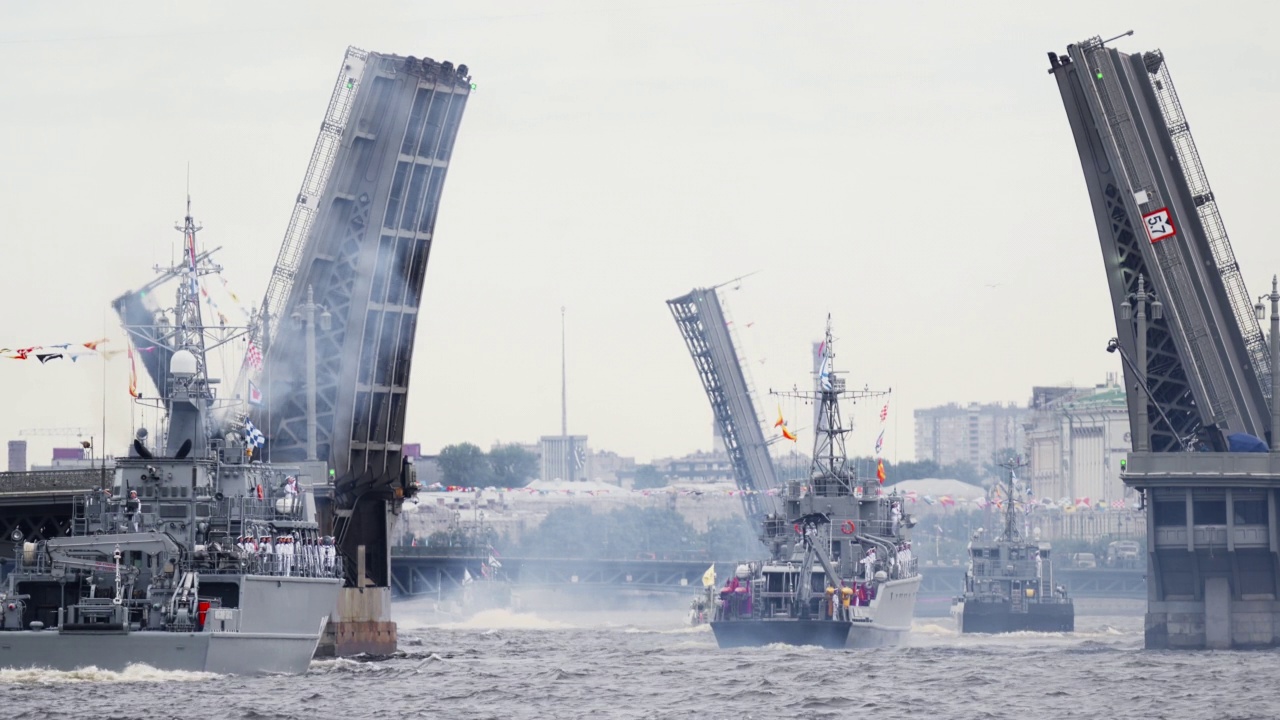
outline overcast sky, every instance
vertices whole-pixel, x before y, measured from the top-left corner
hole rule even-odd
[[[149,280],[177,248],[189,162],[194,211],[231,287],[250,305],[260,304],[346,46],[469,64],[477,86],[463,119],[437,221],[413,363],[407,437],[431,451],[455,442],[531,441],[560,431],[560,307],[567,307],[570,431],[589,435],[592,446],[647,460],[710,447],[712,414],[664,300],[758,270],[727,297],[760,391],[808,383],[809,349],[831,312],[837,332],[837,364],[856,386],[893,387],[886,455],[912,458],[912,409],[951,402],[1026,402],[1033,384],[1098,384],[1120,365],[1103,347],[1114,331],[1100,253],[1078,157],[1045,54],[1087,37],[1138,31],[1115,44],[1125,51],[1164,49],[1250,291],[1258,295],[1280,263],[1273,212],[1277,87],[1269,56],[1279,12],[1272,4],[848,2],[683,2],[31,3],[0,0],[0,60],[6,70],[0,101],[0,286],[4,293],[0,348],[120,336],[109,300]],[[103,425],[104,363],[95,357],[75,363],[6,361],[0,367],[0,439],[16,438],[23,429]],[[108,450],[121,451],[131,426],[124,358],[105,361]],[[32,460],[44,461],[55,438],[32,438]],[[869,451],[875,432],[864,425],[850,450]]]

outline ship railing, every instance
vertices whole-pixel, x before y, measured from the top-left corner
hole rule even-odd
[[[342,567],[341,558],[307,553],[289,554],[266,553],[242,554],[239,563],[233,566],[218,566],[211,568],[199,568],[201,575],[238,575],[242,574],[287,577],[342,578]]]

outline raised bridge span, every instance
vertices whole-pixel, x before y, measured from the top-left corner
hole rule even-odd
[[[1057,84],[1078,154],[1100,242],[1106,282],[1113,303],[1116,335],[1106,349],[1119,352],[1124,368],[1133,446],[1121,480],[1140,491],[1151,514],[1147,525],[1148,604],[1144,641],[1148,648],[1224,648],[1280,645],[1280,408],[1280,379],[1271,366],[1280,351],[1280,296],[1275,287],[1255,303],[1247,288],[1163,51],[1122,52],[1097,36],[1048,54],[1050,74]],[[1270,344],[1257,321],[1265,318],[1270,300]]]

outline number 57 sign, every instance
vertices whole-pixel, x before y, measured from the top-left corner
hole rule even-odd
[[[1171,220],[1170,213],[1167,207],[1143,215],[1143,220],[1149,240],[1153,244],[1176,234],[1176,230]]]

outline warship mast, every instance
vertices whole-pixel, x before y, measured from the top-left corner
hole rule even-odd
[[[821,345],[817,389],[811,392],[794,391],[786,392],[769,391],[774,396],[801,399],[819,404],[820,427],[815,428],[815,442],[810,472],[814,495],[848,496],[853,494],[857,478],[849,468],[845,437],[852,429],[844,427],[839,407],[839,400],[843,396],[855,402],[860,399],[889,395],[890,390],[879,391],[866,388],[860,391],[847,391],[844,378],[838,377],[832,368],[833,340],[830,315],[828,315],[824,341]]]
[[[1027,462],[1020,458],[1009,458],[999,466],[1008,470],[1008,491],[1006,499],[1005,516],[1005,527],[1001,539],[1011,542],[1018,542],[1022,540],[1021,533],[1017,530],[1015,503],[1015,474],[1016,470],[1027,466]]]
[[[206,457],[209,451],[209,409],[214,397],[210,386],[216,382],[209,379],[207,369],[207,348],[200,304],[199,276],[222,271],[221,266],[202,263],[196,248],[196,234],[203,228],[194,221],[191,211],[191,198],[188,194],[184,220],[174,228],[183,234],[183,260],[167,270],[156,266],[157,271],[184,278],[177,285],[172,326],[167,326],[161,314],[159,339],[174,352],[170,359],[169,388],[158,388],[168,413],[168,425],[165,441],[165,454],[176,457],[184,457],[194,452],[194,457]]]

